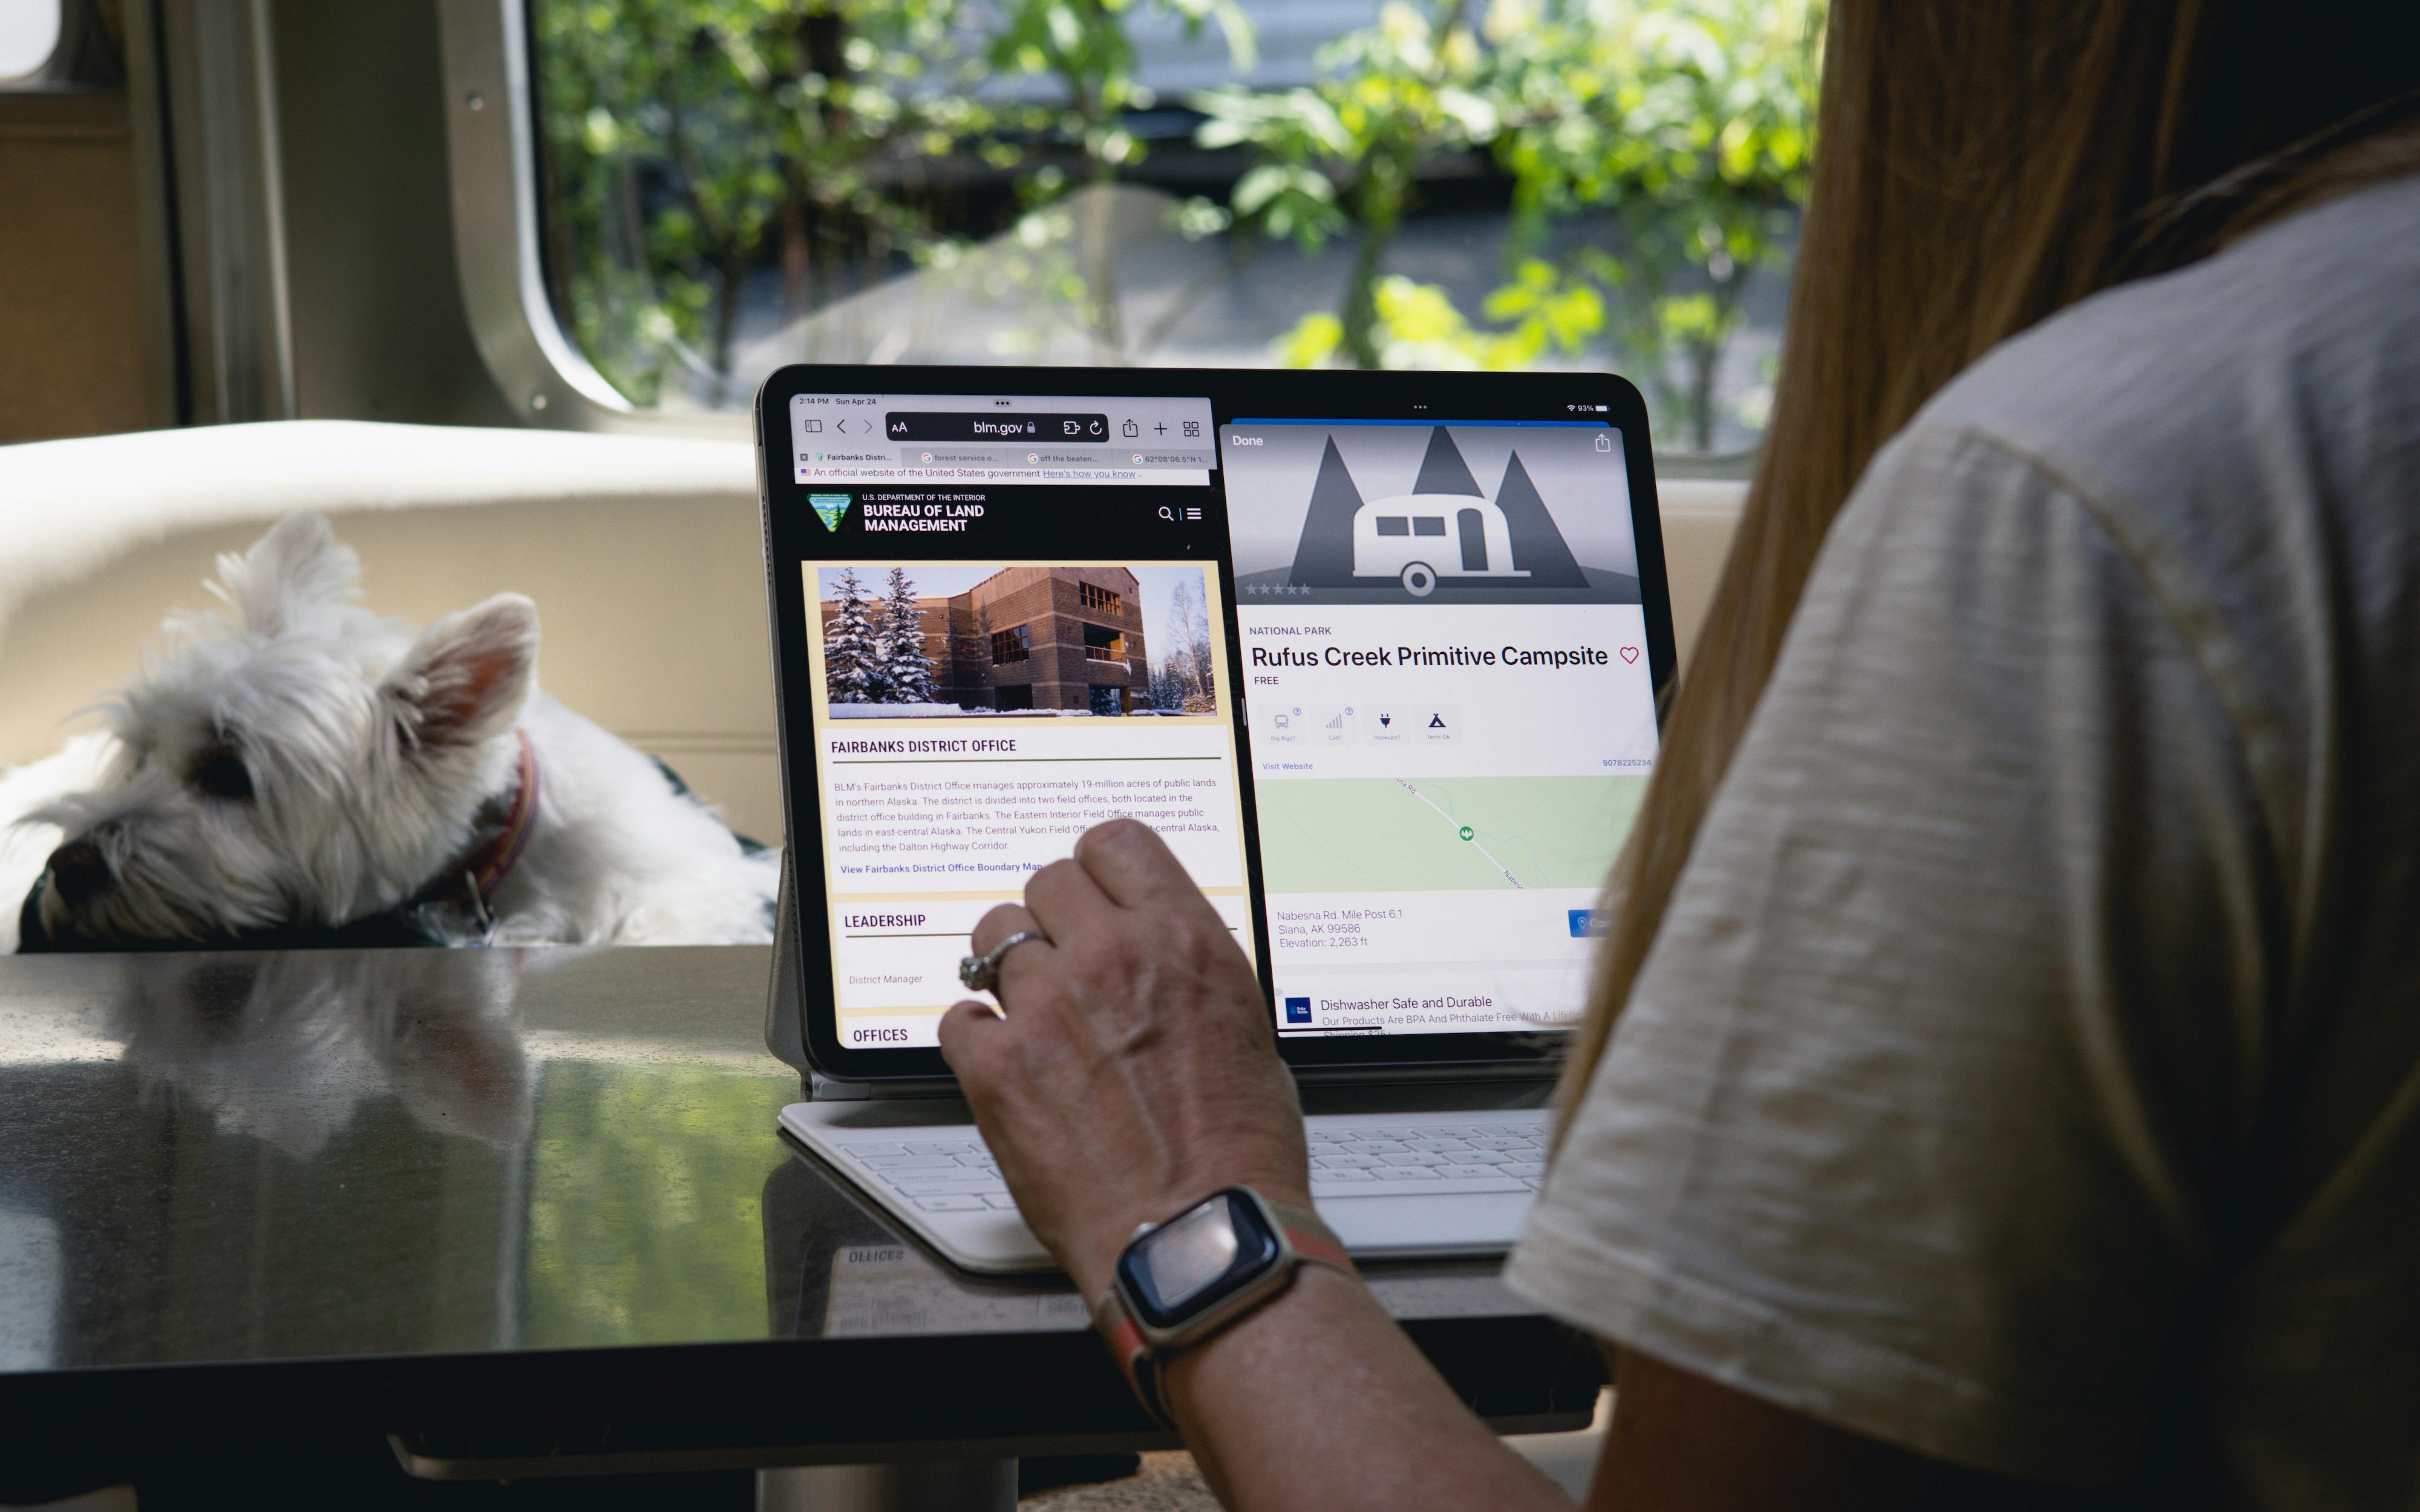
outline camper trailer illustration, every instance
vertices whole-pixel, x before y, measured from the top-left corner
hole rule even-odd
[[[1504,511],[1494,501],[1475,494],[1417,492],[1364,501],[1353,521],[1353,577],[1396,579],[1409,595],[1423,598],[1433,592],[1439,578],[1526,579],[1531,574],[1513,566],[1512,533]]]
[[[1467,588],[1488,584],[1557,591],[1589,588],[1589,576],[1575,559],[1519,454],[1511,450],[1493,498],[1482,491],[1446,425],[1433,428],[1409,492],[1365,500],[1332,433],[1326,440],[1308,502],[1303,529],[1283,591],[1397,587],[1410,598],[1427,598],[1447,579]]]

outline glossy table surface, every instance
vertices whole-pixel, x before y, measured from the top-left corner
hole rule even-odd
[[[533,1453],[639,1455],[700,1446],[825,1444],[841,1458],[881,1443],[1071,1444],[1148,1437],[1064,1280],[976,1281],[929,1257],[778,1133],[774,1118],[799,1085],[761,1043],[768,952],[751,948],[0,957],[0,1458],[95,1453],[102,1429],[203,1437],[373,1427],[466,1460]],[[1598,1381],[1594,1354],[1505,1291],[1491,1262],[1379,1267],[1372,1285],[1466,1399],[1502,1419],[1580,1410]]]

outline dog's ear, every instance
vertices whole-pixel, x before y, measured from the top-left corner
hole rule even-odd
[[[224,554],[217,561],[220,582],[212,588],[240,613],[247,628],[272,636],[288,627],[301,611],[348,604],[359,596],[360,569],[356,552],[337,540],[324,517],[303,511],[283,517],[242,555]]]
[[[427,629],[384,685],[408,747],[430,750],[475,745],[510,729],[533,684],[539,625],[534,603],[525,596],[505,593],[438,622]]]

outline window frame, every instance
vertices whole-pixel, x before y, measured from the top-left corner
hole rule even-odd
[[[475,346],[506,403],[524,424],[550,428],[737,440],[752,437],[749,411],[667,410],[633,406],[595,368],[561,324],[548,291],[541,252],[543,231],[530,19],[524,0],[439,0],[449,177],[457,271]]]

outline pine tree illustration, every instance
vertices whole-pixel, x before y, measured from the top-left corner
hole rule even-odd
[[[841,569],[834,614],[825,633],[828,698],[834,703],[862,703],[885,701],[886,688],[879,669],[879,657],[872,609],[854,567]]]
[[[933,660],[924,651],[923,616],[917,606],[913,584],[900,566],[891,568],[880,622],[876,638],[877,670],[887,688],[881,702],[903,703],[937,702]]]

